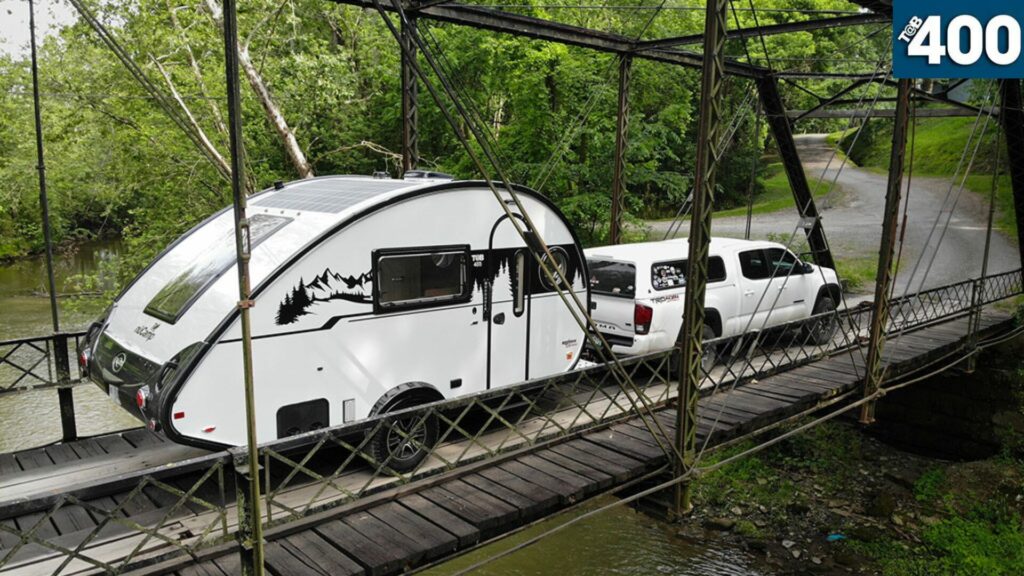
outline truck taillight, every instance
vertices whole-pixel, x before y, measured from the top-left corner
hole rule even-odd
[[[653,308],[639,304],[636,304],[634,311],[634,320],[635,332],[642,335],[648,333],[650,329],[653,316]]]

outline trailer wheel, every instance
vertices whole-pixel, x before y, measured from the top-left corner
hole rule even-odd
[[[428,454],[438,439],[438,424],[436,416],[432,414],[425,416],[414,412],[392,421],[390,426],[384,427],[376,433],[371,443],[371,449],[375,460],[397,472],[404,473],[413,471]],[[412,392],[399,397],[381,410],[380,415],[413,407],[430,402],[434,398],[425,398]]]
[[[838,329],[838,323],[836,317],[830,314],[829,316],[816,319],[804,327],[807,340],[816,345],[824,345],[830,342]],[[836,309],[836,305],[832,298],[828,296],[822,296],[815,305],[812,314],[816,315],[834,312]]]

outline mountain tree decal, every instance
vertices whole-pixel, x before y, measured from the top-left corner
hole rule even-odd
[[[279,306],[275,321],[277,325],[285,325],[294,323],[302,316],[310,313],[309,309],[317,303],[335,300],[344,300],[357,303],[372,303],[371,296],[366,286],[372,282],[371,273],[367,272],[357,276],[337,274],[327,268],[307,284],[301,277],[299,284],[286,294]]]

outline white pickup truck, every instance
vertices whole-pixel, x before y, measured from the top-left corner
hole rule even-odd
[[[706,313],[704,339],[733,336],[778,325],[834,310],[841,297],[840,283],[834,270],[803,262],[783,246],[772,242],[713,238],[709,254],[709,275],[705,301]],[[589,265],[593,319],[614,352],[635,355],[669,349],[676,343],[681,328],[687,266],[688,243],[685,238],[665,241],[596,247],[584,251]],[[832,321],[810,323],[805,329],[809,340],[822,344],[832,337],[836,327]]]

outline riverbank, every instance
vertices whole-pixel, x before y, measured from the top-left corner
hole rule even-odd
[[[857,574],[998,576],[1024,574],[1024,436],[1018,431],[1002,433],[1003,445],[1000,454],[975,461],[955,462],[903,451],[866,432],[851,419],[832,421],[700,479],[696,489],[697,510],[691,520],[680,525],[680,532],[693,539],[707,538],[710,531],[759,557],[778,574]],[[1019,395],[1020,364],[1015,365],[1010,374],[1016,381]],[[992,375],[982,371],[966,378],[986,378]]]

